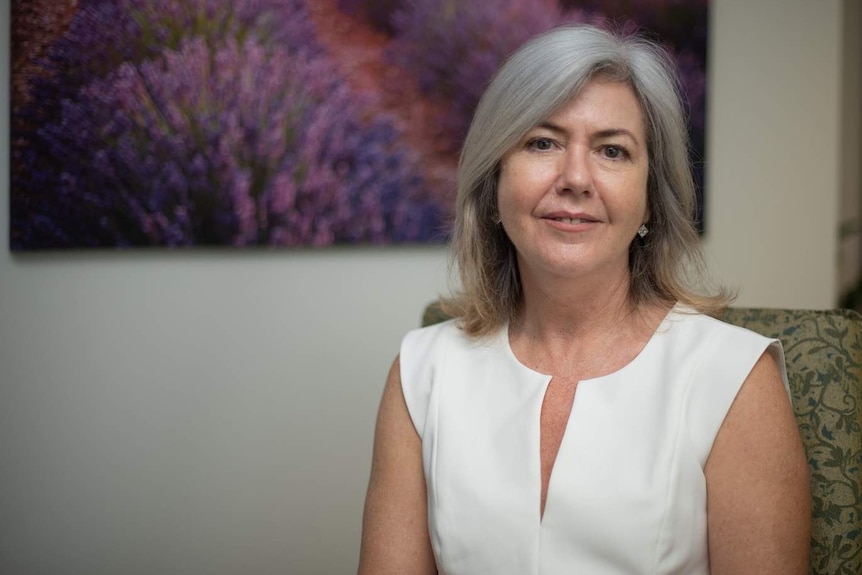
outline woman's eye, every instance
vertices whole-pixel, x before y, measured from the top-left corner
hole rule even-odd
[[[553,143],[550,139],[546,138],[535,138],[529,142],[528,146],[532,149],[539,151],[547,151],[552,149]]]
[[[626,154],[625,150],[620,147],[614,146],[606,146],[604,149],[605,156],[611,159],[617,159],[625,157]]]

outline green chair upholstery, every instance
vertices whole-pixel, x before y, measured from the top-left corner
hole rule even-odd
[[[820,575],[859,575],[862,571],[862,424],[862,315],[846,310],[819,311],[729,308],[722,319],[770,337],[778,338],[783,344],[795,416],[800,429],[810,467],[813,520],[810,556],[810,573]]]
[[[810,555],[810,573],[818,575],[862,575],[862,316],[850,310],[811,311],[751,308],[728,308],[720,319],[780,340],[784,348],[793,406],[810,465],[813,519]],[[432,303],[425,310],[421,324],[428,325],[448,319],[436,303]]]

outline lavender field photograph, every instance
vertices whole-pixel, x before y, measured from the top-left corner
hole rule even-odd
[[[661,42],[676,57],[689,110],[695,165],[703,161],[708,0],[168,0],[12,0],[11,189],[10,246],[15,251],[75,248],[380,245],[446,242],[452,214],[458,153],[475,105],[495,68],[527,38],[562,23],[590,23],[618,30],[636,29]]]

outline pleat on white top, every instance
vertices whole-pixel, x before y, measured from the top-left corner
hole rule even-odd
[[[471,340],[451,321],[409,332],[403,341],[400,356],[402,385],[409,413],[422,441],[422,454],[428,493],[428,520],[433,549],[441,575],[558,575],[709,574],[704,467],[716,434],[738,390],[762,353],[769,349],[781,367],[786,386],[781,343],[677,306],[670,312],[640,354],[626,366],[609,375],[581,381],[550,478],[544,515],[540,518],[540,411],[550,377],[522,365],[510,350],[507,327],[490,340]]]

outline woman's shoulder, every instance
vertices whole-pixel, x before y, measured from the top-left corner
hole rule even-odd
[[[458,322],[457,318],[453,318],[409,330],[405,335],[405,339],[426,340],[431,340],[442,337],[450,337],[462,331],[458,326]]]
[[[714,316],[703,313],[690,306],[678,303],[671,311],[668,318],[670,325],[680,324],[686,326],[689,331],[705,336],[712,335],[734,341],[744,342],[746,341],[758,344],[765,344],[774,340],[761,334],[746,328],[726,322]]]
[[[458,327],[455,319],[442,322],[414,329],[406,333],[402,340],[399,353],[402,380],[409,382],[426,379],[420,375],[432,368],[435,362],[453,342],[457,342],[464,337],[462,332]]]
[[[417,350],[430,350],[444,346],[449,347],[453,345],[463,349],[469,349],[477,346],[486,347],[493,344],[499,340],[500,331],[484,338],[470,336],[463,328],[458,317],[411,330],[405,334],[401,346],[402,355],[405,351],[410,352]]]

